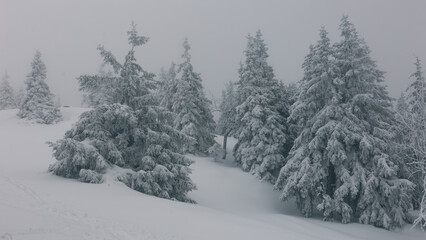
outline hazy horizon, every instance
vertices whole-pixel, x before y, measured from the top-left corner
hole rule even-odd
[[[193,69],[201,75],[207,96],[219,97],[225,82],[238,79],[239,64],[244,58],[243,52],[246,47],[246,36],[260,29],[269,48],[269,62],[274,68],[276,78],[287,83],[299,81],[302,76],[301,65],[310,45],[318,40],[318,33],[321,26],[325,26],[333,42],[340,40],[338,27],[342,15],[347,14],[369,46],[380,70],[386,71],[385,82],[392,97],[398,97],[400,92],[407,87],[410,74],[415,70],[414,63],[416,55],[423,60],[423,67],[426,67],[426,29],[423,25],[426,21],[426,1],[421,0],[403,1],[378,0],[374,1],[341,1],[337,0],[317,1],[256,1],[252,0],[210,1],[183,0],[179,1],[131,1],[96,0],[86,1],[80,0],[70,1],[48,0],[31,1],[17,0],[0,0],[0,7],[0,75],[9,74],[12,86],[16,89],[21,86],[30,70],[30,65],[36,50],[40,50],[48,71],[48,83],[53,93],[59,96],[63,105],[81,106],[81,98],[76,79],[79,75],[98,73],[101,63],[101,59],[96,48],[99,43],[112,52],[121,62],[128,49],[126,32],[130,29],[130,23],[134,21],[140,34],[149,37],[150,41],[136,52],[137,60],[145,70],[158,74],[162,66],[168,68],[172,61],[179,63],[183,51],[182,42],[186,36],[190,40]]]

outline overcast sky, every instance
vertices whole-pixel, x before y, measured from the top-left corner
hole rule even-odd
[[[79,106],[81,102],[76,77],[82,74],[92,74],[98,72],[101,60],[96,48],[100,43],[122,60],[128,49],[126,33],[132,20],[137,24],[139,33],[150,38],[149,42],[137,51],[138,62],[147,70],[157,74],[161,67],[168,67],[172,61],[180,62],[183,39],[187,36],[192,46],[191,53],[195,71],[201,73],[205,90],[210,95],[219,96],[225,82],[239,78],[237,72],[246,44],[246,35],[260,29],[269,48],[269,62],[274,68],[277,78],[289,83],[298,81],[302,76],[301,65],[311,43],[317,42],[320,27],[324,25],[329,32],[332,41],[339,41],[338,25],[343,14],[347,14],[355,25],[360,35],[365,38],[380,69],[386,72],[386,82],[392,97],[398,97],[400,92],[408,85],[409,76],[414,70],[414,57],[419,56],[426,64],[426,0],[366,0],[362,1],[324,0],[299,1],[271,0],[130,0],[0,0],[0,74],[9,73],[12,85],[16,88],[23,85],[24,78],[30,72],[30,63],[37,49],[42,52],[42,58],[48,69],[48,83],[55,94],[61,97],[62,104],[75,106]]]

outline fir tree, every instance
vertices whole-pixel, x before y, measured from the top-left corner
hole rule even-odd
[[[135,48],[146,43],[148,38],[137,35],[136,26],[132,23],[132,29],[128,32],[129,42],[131,49],[126,56],[123,64],[119,63],[111,53],[105,50],[102,46],[98,47],[105,63],[111,65],[114,69],[114,76],[108,77],[108,81],[102,81],[103,77],[98,75],[85,75],[78,78],[81,89],[91,92],[93,88],[101,87],[106,90],[99,93],[108,94],[109,104],[98,105],[92,110],[82,114],[79,121],[65,134],[65,138],[50,144],[53,148],[54,156],[58,161],[50,166],[49,170],[60,176],[79,179],[80,181],[98,183],[103,181],[102,175],[112,167],[121,167],[123,173],[116,178],[133,189],[148,194],[168,199],[175,199],[181,201],[192,201],[186,196],[187,192],[195,189],[195,185],[188,176],[191,172],[189,165],[193,162],[181,154],[182,145],[188,143],[190,139],[172,127],[173,115],[158,105],[157,98],[152,94],[155,86],[153,78],[154,74],[148,72],[135,62]],[[102,84],[117,86],[115,89],[109,89]]]
[[[421,62],[421,61],[417,56],[415,64],[416,70],[410,77],[415,79],[414,80],[410,85],[407,90],[407,95],[409,110],[412,114],[421,115],[423,114],[426,103],[426,82],[424,74],[422,69]]]
[[[220,117],[218,121],[217,128],[217,133],[223,135],[223,150],[224,152],[223,159],[226,159],[226,155],[227,141],[228,136],[233,135],[237,127],[235,122],[236,116],[236,109],[237,103],[236,94],[234,90],[234,83],[231,81],[225,85],[226,89],[222,93],[222,97],[219,109],[221,113]]]
[[[287,164],[281,171],[276,187],[283,190],[282,196],[283,200],[295,197],[298,205],[305,216],[311,216],[315,207],[323,212],[324,219],[339,220],[344,223],[355,220],[387,229],[402,226],[409,208],[412,183],[405,179],[400,179],[398,163],[390,153],[392,133],[390,129],[394,121],[390,98],[384,86],[380,85],[383,81],[383,72],[377,69],[375,62],[369,57],[370,51],[346,16],[342,18],[340,27],[342,40],[331,48],[325,29],[320,31],[320,41],[312,48],[304,63],[304,78],[302,82],[302,89],[297,101],[292,108],[291,117],[300,120],[301,131],[290,153]]]
[[[190,45],[186,39],[183,44],[184,50],[182,57],[184,61],[178,66],[177,75],[177,88],[173,98],[173,104],[172,109],[176,116],[174,122],[175,128],[182,132],[182,133],[195,139],[196,143],[193,148],[189,147],[185,150],[191,152],[200,152],[204,153],[215,143],[214,136],[215,123],[210,108],[211,102],[206,98],[203,90],[202,81],[200,74],[194,72],[191,62],[191,57],[189,53]]]
[[[285,125],[285,120],[278,111],[279,91],[279,86],[278,82],[275,78],[272,67],[268,65],[267,60],[268,56],[267,51],[267,47],[262,38],[262,34],[259,30],[255,36],[248,36],[248,41],[247,48],[245,52],[245,62],[241,66],[239,70],[240,79],[237,83],[237,98],[238,104],[236,115],[237,116],[236,123],[238,127],[236,131],[238,141],[234,148],[234,154],[236,162],[242,165],[243,170],[251,172],[261,179],[274,183],[280,169],[285,164],[285,158],[284,145],[287,140]]]
[[[408,174],[410,180],[416,184],[416,185],[413,197],[413,207],[420,210],[419,217],[415,220],[415,224],[417,224],[424,228],[426,227],[426,84],[424,74],[422,70],[420,58],[416,58],[415,67],[416,65],[416,71],[410,76],[414,79],[407,90],[407,103],[402,95],[397,104],[397,115],[398,123],[397,134],[398,138],[396,142],[399,150],[398,155],[403,162],[407,164],[409,169]]]
[[[340,97],[337,92],[337,87],[333,80],[335,77],[336,66],[332,60],[332,48],[326,31],[323,27],[320,32],[320,39],[315,46],[311,46],[309,54],[306,56],[303,64],[304,76],[300,83],[300,88],[295,102],[291,107],[291,112],[288,121],[297,122],[300,132],[294,143],[289,155],[287,164],[282,168],[278,179],[276,183],[276,188],[283,189],[282,199],[296,198],[297,204],[303,215],[307,217],[311,216],[317,204],[321,202],[325,194],[331,196],[335,186],[335,179],[334,168],[330,161],[330,157],[327,153],[327,142],[330,137],[330,133],[338,123],[334,119],[334,114],[341,115],[341,109],[336,107]]]
[[[8,80],[9,79],[9,75],[6,73],[3,77],[0,86],[0,110],[15,108],[16,106],[16,104],[14,96],[14,91],[10,84]]]
[[[34,120],[39,123],[48,124],[55,123],[63,119],[59,109],[55,106],[54,101],[54,97],[45,81],[47,74],[46,68],[45,64],[41,61],[41,53],[37,51],[33,60],[31,64],[32,69],[31,73],[27,77],[26,82],[26,93],[24,98],[21,103],[18,115],[19,117]]]

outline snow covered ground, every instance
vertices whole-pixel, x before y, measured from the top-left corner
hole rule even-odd
[[[347,224],[324,222],[318,219],[306,219],[299,216],[293,204],[289,203],[284,204],[278,200],[279,193],[272,190],[272,186],[266,183],[262,183],[249,174],[243,172],[234,165],[231,158],[224,161],[216,161],[212,159],[190,156],[194,160],[192,177],[199,189],[189,194],[199,204],[188,204],[161,199],[139,193],[110,178],[102,184],[85,184],[72,179],[66,179],[52,175],[47,170],[49,164],[55,161],[51,155],[51,150],[44,142],[58,140],[85,109],[73,108],[62,108],[65,121],[51,126],[32,124],[16,117],[17,110],[0,111],[0,239],[29,239],[33,240],[64,239],[215,239],[322,239],[326,240],[335,239],[395,240],[426,239],[426,234],[417,229],[410,229],[409,224],[402,230],[388,231],[355,223]],[[231,138],[228,150],[234,145]]]

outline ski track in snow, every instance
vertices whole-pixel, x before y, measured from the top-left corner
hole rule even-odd
[[[199,189],[190,193],[190,197],[197,201],[197,204],[189,204],[160,199],[133,191],[109,176],[103,184],[85,184],[72,179],[66,179],[54,176],[47,172],[48,165],[55,161],[51,155],[51,150],[44,142],[60,139],[63,135],[86,109],[72,108],[61,108],[65,121],[51,126],[35,124],[16,118],[16,110],[0,110],[0,239],[44,239],[120,239],[124,240],[137,239],[304,239],[387,239],[426,239],[426,234],[407,225],[403,230],[389,231],[355,223],[346,224],[323,222],[317,219],[305,219],[298,214],[293,203],[282,203],[279,199],[279,192],[273,191],[270,184],[261,182],[252,175],[241,171],[232,161],[232,147],[235,143],[235,139],[229,139],[227,160],[217,160],[189,155],[194,161],[192,178]]]

